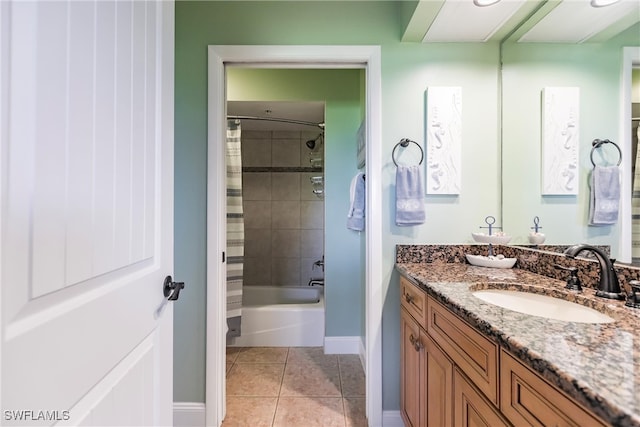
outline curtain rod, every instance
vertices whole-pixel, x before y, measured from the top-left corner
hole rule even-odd
[[[323,123],[318,123],[307,121],[291,119],[270,117],[245,116],[241,115],[228,115],[226,119],[245,120],[249,120],[270,121],[279,122],[317,127],[324,130],[325,124]]]

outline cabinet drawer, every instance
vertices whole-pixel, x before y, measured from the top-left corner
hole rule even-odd
[[[508,427],[509,423],[505,421],[497,409],[488,402],[485,399],[467,380],[456,368],[454,375],[454,388],[455,392],[454,403],[455,408],[454,423],[454,427]]]
[[[606,425],[561,391],[547,382],[504,350],[501,350],[501,409],[504,415],[515,425],[548,426],[602,426]]]
[[[498,345],[490,341],[441,304],[429,296],[428,303],[427,331],[461,370],[486,396],[493,404],[498,405]]]
[[[401,306],[405,308],[414,318],[419,323],[422,328],[426,329],[425,319],[426,317],[426,301],[427,297],[425,292],[412,283],[407,278],[400,276]]]

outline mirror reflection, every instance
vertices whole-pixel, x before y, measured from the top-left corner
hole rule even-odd
[[[580,243],[610,246],[612,257],[640,264],[640,177],[636,176],[637,153],[640,111],[640,25],[636,24],[603,42],[575,44],[559,43],[521,43],[511,38],[502,44],[502,208],[504,229],[515,236],[510,245],[532,246],[527,236],[534,230],[534,217],[538,218],[539,231],[545,235],[543,250],[563,251],[569,245]],[[571,136],[577,138],[576,150],[577,163],[564,173],[575,173],[578,194],[543,194],[541,187],[544,170],[545,104],[544,91],[552,88],[577,88],[579,100]],[[594,164],[618,168],[620,190],[617,222],[604,225],[589,225],[589,206],[593,204],[591,192]],[[593,140],[610,140],[620,147],[620,152],[611,144],[604,144],[591,154]],[[558,126],[558,138],[568,138],[569,131]],[[611,187],[610,181],[604,188],[608,191]]]

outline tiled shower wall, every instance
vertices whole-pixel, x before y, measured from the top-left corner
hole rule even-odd
[[[321,169],[312,169],[309,161],[311,150],[305,145],[306,141],[316,138],[321,131],[252,131],[242,130],[243,200],[245,227],[244,284],[251,285],[297,286],[307,284],[310,279],[323,277],[322,268],[312,268],[315,261],[322,259],[324,250],[324,201],[312,192],[310,177],[322,175]],[[322,157],[324,145],[314,154]]]

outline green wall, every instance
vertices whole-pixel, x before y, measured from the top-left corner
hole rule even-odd
[[[382,286],[383,310],[383,406],[386,411],[399,408],[399,301],[396,274],[393,269],[395,245],[399,243],[457,243],[469,241],[469,233],[477,228],[486,215],[500,215],[500,199],[497,190],[500,181],[499,106],[499,46],[495,44],[404,44],[399,42],[402,32],[397,1],[349,2],[181,2],[176,3],[176,86],[175,136],[176,148],[175,275],[188,284],[189,290],[175,307],[175,350],[174,401],[204,401],[205,367],[205,242],[207,99],[207,44],[369,44],[382,45],[382,150],[385,154],[380,191],[382,195],[384,256],[381,262],[384,274]],[[424,117],[425,90],[429,86],[461,86],[463,95],[463,190],[460,196],[426,197],[427,222],[419,227],[398,227],[394,225],[395,169],[390,157],[393,147],[403,137],[424,141]],[[344,157],[327,160],[327,164],[341,171],[327,171],[327,193],[344,191],[346,196],[348,189],[339,179],[333,181],[332,175],[352,177],[355,170],[354,152],[348,141]],[[360,318],[348,325],[350,317],[338,319],[343,333],[350,335],[362,334]],[[359,292],[352,289],[338,310],[350,309],[361,295],[362,287]],[[340,277],[353,269],[334,253],[335,273]],[[327,221],[345,222],[346,205],[327,216]],[[340,132],[344,140],[352,135],[351,120]],[[335,115],[348,114],[338,105]],[[328,115],[327,120],[340,120]]]
[[[398,277],[394,270],[395,244],[448,244],[470,242],[470,232],[477,230],[486,215],[494,215],[510,234],[526,235],[532,216],[540,215],[549,234],[570,218],[578,232],[565,237],[578,240],[590,231],[579,221],[584,200],[582,196],[568,204],[559,199],[540,201],[537,176],[540,87],[552,85],[580,85],[583,106],[581,140],[610,135],[616,120],[620,50],[612,45],[552,46],[504,45],[505,73],[504,120],[501,116],[501,47],[498,43],[470,44],[428,44],[400,42],[408,15],[402,1],[308,1],[300,2],[238,1],[176,2],[175,167],[175,274],[189,286],[175,308],[175,346],[174,401],[204,401],[205,353],[205,242],[206,226],[207,44],[249,45],[380,45],[382,54],[382,142],[383,164],[379,191],[382,197],[383,273],[382,290],[383,410],[399,409],[399,312]],[[427,223],[416,227],[397,227],[394,222],[395,188],[395,168],[390,157],[393,147],[402,137],[425,141],[425,89],[430,86],[462,86],[463,143],[462,190],[459,196],[425,196]],[[342,181],[356,172],[349,140],[354,130],[349,118],[336,136],[336,150],[345,148],[344,158],[331,157],[326,164],[341,170],[327,171],[327,192],[348,191]],[[362,322],[341,318],[332,333],[357,334]],[[338,256],[334,256],[337,276],[351,270]],[[620,38],[619,43],[637,40],[638,25]],[[346,209],[337,208],[334,216],[326,219],[343,223]],[[350,114],[351,106],[338,106],[332,114]],[[362,286],[359,291],[348,290],[352,298],[362,298]],[[501,218],[503,183],[504,187],[505,217]],[[523,204],[521,211],[508,208],[514,204]],[[328,115],[326,120],[342,120]]]
[[[271,101],[325,101],[325,137],[325,290],[326,311],[325,336],[359,336],[361,331],[361,314],[364,310],[364,300],[360,298],[361,281],[364,275],[364,266],[361,262],[360,245],[360,234],[346,229],[346,214],[350,205],[349,187],[353,175],[358,172],[356,165],[356,134],[362,118],[361,89],[362,72],[358,69],[341,69],[337,70],[323,69],[314,70],[296,69],[266,69],[229,67],[227,71],[227,99],[234,101],[264,100]]]

